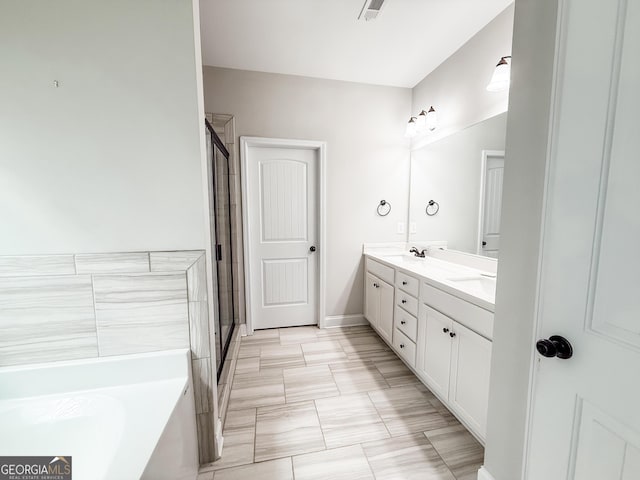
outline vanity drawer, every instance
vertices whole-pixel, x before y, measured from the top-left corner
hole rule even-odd
[[[416,344],[413,342],[405,335],[399,330],[395,328],[393,338],[393,344],[395,349],[399,356],[400,356],[405,360],[407,364],[413,368],[415,368],[416,349]]]
[[[385,281],[393,285],[394,283],[394,269],[388,266],[384,265],[369,258],[366,258],[366,270],[376,276],[380,279]]]
[[[396,278],[396,286],[404,291],[417,298],[419,293],[419,280],[406,274],[402,272],[398,272]]]
[[[402,309],[396,306],[394,318],[394,323],[395,327],[406,335],[410,339],[415,342],[417,338],[417,318]]]
[[[401,307],[414,316],[417,317],[418,313],[418,299],[398,289],[396,289],[396,299],[397,305]]]
[[[491,312],[436,288],[425,282],[422,281],[420,297],[421,302],[445,315],[446,315],[491,341],[493,330],[494,314]]]

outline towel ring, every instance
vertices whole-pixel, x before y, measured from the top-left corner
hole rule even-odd
[[[377,208],[377,212],[379,216],[387,216],[391,211],[391,204],[385,200],[381,200]]]
[[[439,210],[439,204],[433,200],[429,200],[428,204],[425,210],[427,215],[429,216],[433,216],[437,214]]]

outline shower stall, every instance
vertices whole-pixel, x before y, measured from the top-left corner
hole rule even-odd
[[[234,309],[234,277],[233,273],[234,253],[232,246],[232,225],[231,194],[229,168],[230,156],[229,152],[209,121],[205,120],[207,132],[207,160],[210,167],[210,174],[209,181],[211,228],[212,254],[214,282],[214,293],[217,297],[214,302],[217,315],[215,322],[215,351],[217,378],[221,374],[234,330],[236,313]]]

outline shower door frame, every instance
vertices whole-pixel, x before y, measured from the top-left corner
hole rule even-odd
[[[219,193],[216,188],[216,179],[217,171],[215,157],[215,147],[219,150],[227,161],[227,194],[230,208],[231,192],[230,177],[229,173],[230,169],[229,163],[230,157],[229,152],[209,121],[205,119],[206,130],[212,141],[212,155],[210,169],[211,175],[209,179],[212,194],[209,207],[215,219],[212,223],[214,224],[211,251],[212,272],[214,276],[215,292],[217,296],[215,303],[215,312],[217,316],[214,323],[214,337],[218,334],[217,340],[220,344],[220,362],[216,370],[216,379],[219,379],[225,364],[226,358],[235,329],[235,297],[234,288],[236,280],[233,273],[233,262],[234,256],[232,247],[231,230],[231,209],[229,208],[228,216],[229,226],[229,253],[230,259],[229,263],[230,281],[229,294],[231,310],[231,328],[223,342],[222,335],[222,324],[220,300],[220,284],[218,274],[218,263],[222,260],[220,247],[222,246],[217,226],[217,221],[218,216],[216,208],[219,198]]]

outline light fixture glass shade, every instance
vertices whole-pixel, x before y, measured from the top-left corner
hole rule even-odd
[[[486,87],[487,91],[493,92],[497,92],[507,90],[510,85],[510,64],[507,60],[508,57],[502,57],[496,66],[490,82]]]
[[[416,128],[418,132],[422,132],[426,130],[427,129],[426,124],[427,112],[423,109],[417,117],[416,122]]]
[[[411,117],[407,124],[405,133],[405,137],[410,138],[414,137],[417,133],[416,121],[416,117]]]
[[[427,130],[432,131],[436,129],[437,125],[437,115],[435,110],[432,105],[426,114],[425,119],[425,126]]]

